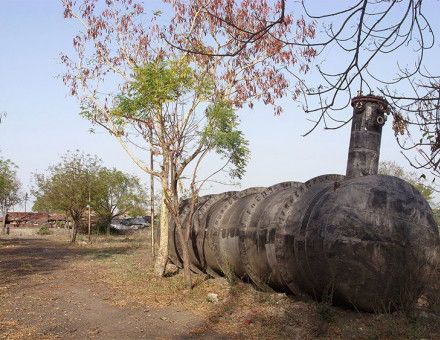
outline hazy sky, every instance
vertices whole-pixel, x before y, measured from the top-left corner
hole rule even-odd
[[[0,111],[7,111],[7,117],[0,125],[0,156],[12,159],[19,167],[18,173],[25,190],[29,190],[33,172],[41,172],[51,164],[56,163],[65,151],[77,149],[100,156],[106,165],[147,178],[132,162],[112,137],[101,130],[94,134],[89,134],[90,123],[78,115],[79,107],[75,99],[68,96],[66,88],[57,76],[63,69],[59,62],[59,53],[71,51],[72,38],[77,28],[72,21],[64,20],[62,7],[57,0],[0,0]],[[288,180],[304,181],[318,175],[329,173],[345,173],[350,125],[338,130],[326,131],[321,127],[305,138],[300,136],[311,126],[298,103],[286,100],[283,105],[285,113],[275,118],[270,108],[257,104],[253,110],[245,109],[240,111],[241,127],[250,142],[252,157],[245,176],[241,183],[242,188],[253,186],[265,186]],[[393,137],[390,123],[384,127],[381,159],[395,161],[408,168]],[[214,186],[210,190],[217,192],[229,189],[221,186]],[[432,11],[439,13],[438,4],[436,0]]]

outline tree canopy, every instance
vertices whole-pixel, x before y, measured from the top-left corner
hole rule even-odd
[[[181,232],[180,205],[182,197],[182,188],[186,187],[190,195],[191,204],[195,206],[201,186],[210,177],[200,178],[198,170],[205,157],[211,150],[222,156],[225,162],[223,168],[229,167],[230,177],[242,178],[249,155],[248,144],[238,127],[238,118],[232,104],[215,93],[213,78],[208,72],[195,70],[190,66],[190,61],[183,57],[166,60],[157,60],[134,69],[133,80],[128,83],[125,90],[116,97],[115,106],[106,116],[108,120],[113,119],[112,129],[125,130],[127,125],[134,126],[142,133],[159,162],[159,170],[148,169],[148,172],[160,178],[164,206],[161,207],[161,213],[168,211]],[[161,227],[168,228],[163,218]]]
[[[351,118],[350,102],[353,97],[360,94],[366,95],[373,94],[384,96],[391,104],[392,126],[397,142],[412,167],[429,170],[437,178],[440,174],[440,126],[439,122],[440,98],[440,80],[435,63],[440,48],[435,41],[438,31],[436,21],[436,2],[424,0],[392,1],[357,0],[353,1],[320,3],[308,0],[293,2],[278,0],[270,2],[264,0],[248,1],[194,1],[189,4],[182,0],[169,1],[176,8],[174,22],[184,24],[193,23],[198,27],[194,31],[190,30],[184,38],[179,35],[166,40],[172,45],[186,52],[208,60],[219,58],[229,61],[246,57],[248,52],[260,48],[270,41],[272,45],[284,49],[294,47],[315,62],[304,66],[308,73],[292,73],[287,66],[284,70],[293,75],[298,81],[296,89],[289,88],[297,96],[301,93],[302,104],[312,125],[305,135],[320,127],[327,129],[336,129],[348,123]],[[303,28],[304,34],[300,36],[287,27],[292,21],[291,10],[303,14],[304,19],[296,21],[297,32]],[[200,23],[197,18],[203,18],[204,22]],[[220,48],[214,48],[219,41]],[[277,61],[270,60],[274,66]],[[200,36],[198,29],[204,32]]]
[[[184,52],[182,47],[197,46],[213,52],[223,48],[233,48],[235,38],[241,39],[240,33],[232,38],[226,28],[220,32],[213,25],[216,20],[202,9],[204,2],[184,3],[174,0],[164,2],[171,4],[171,20],[161,16],[160,10],[148,14],[141,1],[117,0],[98,6],[95,0],[72,1],[63,0],[65,18],[74,18],[80,25],[80,30],[73,40],[74,56],[62,55],[60,60],[67,67],[62,79],[71,94],[79,99],[82,109],[81,114],[113,135],[135,163],[145,172],[160,179],[163,198],[161,209],[161,244],[156,263],[157,273],[164,273],[167,256],[168,211],[180,230],[179,213],[182,187],[186,185],[194,205],[201,186],[228,166],[230,175],[239,178],[243,175],[248,156],[247,142],[239,130],[236,110],[246,104],[251,106],[258,101],[274,106],[276,114],[282,111],[276,100],[291,93],[288,85],[298,83],[286,70],[287,66],[302,73],[307,71],[307,65],[313,57],[313,50],[277,42],[287,33],[292,32],[300,39],[314,34],[313,27],[302,20],[295,21],[290,13],[285,13],[283,25],[277,26],[263,39],[256,39],[251,48],[231,59],[225,59],[219,54],[212,58]],[[279,9],[274,9],[266,2],[255,7],[245,0],[241,4],[245,9],[215,1],[205,4],[213,10],[241,13],[241,21],[251,23],[256,28],[261,26],[261,20],[267,15],[278,15]],[[225,165],[203,178],[198,177],[202,162],[211,150],[223,157]],[[143,156],[147,149],[155,159],[148,164]],[[212,39],[211,34],[215,31],[220,39]]]
[[[3,228],[5,228],[6,218],[6,214],[8,210],[14,205],[20,202],[21,198],[19,191],[20,189],[20,183],[17,177],[17,173],[16,171],[17,167],[11,160],[7,159],[0,158],[0,204],[1,212],[3,215]]]
[[[96,215],[107,222],[116,216],[129,213],[145,215],[145,205],[146,195],[141,186],[139,179],[134,176],[129,175],[115,169],[110,169],[103,167],[101,161],[98,157],[82,153],[78,151],[72,152],[67,152],[56,165],[50,166],[45,173],[35,174],[35,184],[32,192],[36,199],[32,210],[42,212],[63,212],[73,221],[73,231],[72,241],[75,241],[77,229],[80,225],[87,209],[89,204]]]
[[[109,233],[109,224],[111,219],[118,216],[123,216],[127,215],[132,217],[141,216],[145,216],[147,208],[146,204],[147,200],[147,195],[140,182],[139,178],[125,173],[114,168],[110,169],[104,167],[100,167],[94,177],[92,185],[93,187],[93,196],[91,196],[91,206],[95,214],[102,219],[107,225],[107,230]]]
[[[72,152],[68,152],[61,157],[61,161],[55,165],[49,167],[45,174],[35,174],[35,185],[32,192],[36,199],[33,208],[34,211],[59,212],[65,213],[73,222],[72,242],[75,242],[76,238],[77,230],[89,202],[89,195],[92,195],[93,185],[93,179],[99,167],[99,160],[97,157],[82,153],[78,151]]]
[[[170,166],[175,166],[176,176],[180,178],[189,163],[196,158],[212,150],[225,157],[232,166],[230,176],[240,178],[244,173],[249,154],[248,143],[244,138],[242,133],[238,128],[238,118],[230,102],[215,95],[213,79],[205,72],[198,73],[190,67],[189,61],[182,59],[160,60],[135,68],[133,78],[127,85],[127,90],[116,97],[116,105],[111,112],[119,129],[123,129],[127,124],[142,121],[152,133],[150,137],[145,130],[151,148],[158,149],[157,154],[163,156],[163,149],[170,150],[172,159]]]

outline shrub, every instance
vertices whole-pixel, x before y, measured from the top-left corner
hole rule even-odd
[[[55,223],[55,227],[57,228],[61,228],[64,227],[65,223],[66,222],[60,221],[56,221]]]
[[[95,234],[105,234],[107,230],[107,227],[109,222],[105,220],[98,220],[92,227],[92,232]]]
[[[44,226],[40,228],[37,233],[39,235],[51,235],[52,233],[52,232],[49,228],[48,226]]]

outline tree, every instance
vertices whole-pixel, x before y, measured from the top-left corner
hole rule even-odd
[[[308,23],[301,17],[294,18],[293,14],[286,11],[283,0],[272,1],[262,0],[251,1],[245,0],[221,0],[209,1],[199,0],[188,2],[184,0],[164,0],[173,6],[174,14],[168,29],[161,34],[168,44],[175,49],[192,55],[198,63],[210,68],[218,91],[223,93],[238,108],[247,103],[251,108],[258,99],[274,107],[275,114],[279,114],[284,110],[276,101],[288,95],[295,100],[300,92],[301,84],[298,78],[309,70],[309,66],[317,51],[301,42],[308,38],[313,39],[315,35],[314,22]],[[296,43],[286,43],[287,38]]]
[[[204,158],[212,150],[225,157],[225,167],[230,163],[230,176],[239,178],[243,175],[248,156],[247,142],[238,129],[237,117],[230,104],[215,96],[212,83],[209,79],[209,75],[195,73],[183,59],[169,62],[157,62],[146,65],[138,70],[128,88],[127,93],[118,97],[118,103],[113,113],[115,116],[136,117],[143,115],[143,119],[148,119],[151,126],[150,145],[161,158],[161,171],[154,173],[161,181],[163,205],[161,209],[166,208],[176,226],[182,247],[185,280],[187,288],[192,288],[189,265],[188,245],[190,232],[190,222],[195,209],[200,189],[206,179],[200,180],[198,176],[198,169]],[[178,186],[183,186],[188,181],[189,199],[189,212],[186,229],[180,215],[182,191]],[[208,105],[203,111],[198,107],[203,103]],[[190,164],[194,164],[191,172],[185,172]],[[162,228],[163,222],[161,220],[161,233],[164,232]]]
[[[435,191],[433,187],[427,183],[426,177],[423,175],[418,175],[415,171],[409,172],[405,171],[404,169],[395,162],[388,161],[386,162],[380,162],[379,167],[378,173],[393,176],[398,177],[408,182],[416,188],[430,204],[432,206],[434,205],[433,200],[433,195]]]
[[[114,168],[110,169],[103,167],[97,171],[93,184],[93,190],[94,194],[91,198],[91,206],[96,215],[102,219],[107,224],[107,234],[110,234],[110,222],[115,217],[127,214],[131,216],[142,216],[146,214],[146,207],[147,195],[140,182],[139,178],[122,172]]]
[[[440,89],[440,79],[433,65],[428,64],[428,52],[438,53],[438,47],[435,43],[436,32],[431,24],[435,22],[427,6],[429,2],[421,0],[395,1],[381,1],[363,0],[341,5],[326,11],[309,11],[314,2],[303,0],[302,4],[309,18],[319,21],[324,29],[323,39],[309,44],[317,49],[321,54],[328,49],[332,49],[332,55],[340,53],[342,57],[337,65],[332,60],[316,59],[321,62],[317,69],[320,76],[317,87],[309,86],[306,90],[307,97],[317,99],[312,106],[307,107],[308,112],[317,114],[316,123],[312,129],[321,124],[328,128],[336,128],[347,123],[352,116],[335,118],[334,112],[349,106],[351,97],[357,92],[367,94],[375,92],[385,97],[391,104],[391,114],[393,118],[393,128],[397,141],[409,163],[415,168],[431,170],[433,176],[438,176],[440,137],[439,111]],[[405,153],[411,150],[417,151],[413,159]]]
[[[31,193],[35,196],[33,211],[56,212],[61,212],[66,214],[71,219],[73,224],[71,242],[74,243],[76,239],[78,228],[89,203],[89,197],[93,197],[95,193],[93,182],[99,169],[100,161],[97,157],[82,153],[78,151],[72,153],[68,152],[62,156],[61,161],[57,164],[48,168],[45,174],[35,174],[35,186]]]
[[[393,128],[397,141],[410,165],[418,169],[427,169],[436,177],[440,175],[440,118],[440,77],[433,65],[426,64],[428,52],[439,52],[435,41],[436,31],[431,23],[435,23],[434,11],[426,7],[431,3],[421,0],[389,1],[358,0],[350,2],[331,2],[322,6],[313,1],[302,0],[300,4],[305,16],[314,23],[310,29],[322,30],[318,35],[304,35],[302,40],[290,33],[281,38],[272,33],[287,22],[288,4],[295,5],[284,0],[278,0],[270,5],[273,10],[277,10],[278,15],[274,17],[261,10],[258,27],[242,19],[241,11],[231,10],[239,1],[212,1],[207,5],[197,1],[190,5],[183,1],[178,1],[177,22],[190,13],[201,11],[211,26],[210,35],[215,42],[219,32],[226,31],[234,44],[225,44],[223,49],[219,51],[208,49],[202,44],[194,44],[191,31],[187,40],[192,43],[177,45],[184,52],[206,57],[220,57],[224,59],[231,59],[240,55],[251,45],[256,46],[270,36],[280,45],[308,48],[315,55],[317,77],[313,83],[311,74],[300,79],[304,108],[314,123],[305,136],[321,125],[326,129],[336,129],[350,122],[351,114],[341,116],[340,111],[350,106],[351,98],[357,94],[366,95],[375,92],[385,97],[392,105]],[[265,8],[268,4],[264,1],[246,2],[254,8]],[[414,158],[405,154],[412,150],[416,151]]]
[[[4,159],[0,158],[0,205],[1,211],[3,215],[2,228],[2,232],[6,234],[6,225],[7,213],[10,208],[14,205],[20,202],[20,194],[19,196],[20,183],[17,178],[17,174],[16,172],[17,166],[13,162],[8,159]]]
[[[274,105],[276,114],[282,111],[276,104],[276,99],[288,94],[289,81],[284,70],[287,64],[305,72],[314,52],[306,47],[299,49],[278,43],[277,39],[297,28],[295,33],[299,40],[306,35],[313,36],[313,30],[302,21],[294,22],[291,15],[285,15],[286,21],[274,30],[262,40],[257,39],[252,47],[243,51],[237,58],[227,60],[217,56],[209,57],[181,52],[182,46],[198,46],[212,52],[214,47],[206,44],[215,41],[215,49],[236,45],[241,37],[237,36],[231,38],[227,30],[217,31],[222,38],[214,41],[208,33],[214,29],[212,23],[219,20],[206,14],[204,9],[214,4],[213,9],[233,13],[238,8],[216,1],[209,2],[197,1],[185,5],[179,1],[169,1],[176,14],[167,27],[160,27],[156,21],[161,12],[156,12],[148,19],[140,2],[124,0],[106,2],[103,8],[97,8],[95,0],[84,0],[79,7],[72,1],[64,0],[65,17],[78,19],[83,28],[73,41],[76,52],[75,60],[63,54],[61,58],[67,69],[62,81],[70,88],[70,94],[78,97],[83,108],[83,116],[103,127],[116,138],[137,165],[147,173],[160,179],[162,190],[161,219],[161,237],[159,251],[155,264],[156,273],[163,275],[168,254],[168,213],[170,213],[183,240],[188,237],[189,229],[184,235],[178,212],[180,202],[179,185],[186,181],[191,194],[191,206],[195,206],[200,186],[208,179],[200,180],[196,175],[207,152],[215,150],[225,157],[225,163],[233,166],[231,174],[238,177],[242,174],[248,153],[245,141],[237,127],[237,118],[235,110],[245,104],[252,106],[254,102],[261,99],[264,103]],[[253,24],[255,28],[262,26],[261,20],[266,15],[272,15],[273,11],[265,0],[261,6],[254,6],[243,0],[240,9],[241,21]],[[137,157],[134,145],[141,146],[141,150],[150,150],[155,155],[156,170]],[[188,260],[184,258],[186,285],[190,286]],[[189,165],[192,171],[188,173]]]

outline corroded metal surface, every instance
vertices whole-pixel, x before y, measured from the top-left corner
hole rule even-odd
[[[388,112],[388,103],[380,97],[371,96],[360,96],[352,99],[353,113],[351,134],[347,166],[346,177],[356,177],[368,175],[377,174],[379,161],[382,127],[385,123],[386,119],[385,113]]]
[[[261,289],[271,289],[299,295],[307,295],[317,299],[330,299],[336,303],[368,311],[392,310],[417,298],[431,278],[432,262],[439,254],[440,239],[436,223],[428,203],[418,191],[408,183],[393,176],[377,175],[382,119],[387,107],[382,98],[369,96],[353,98],[354,115],[346,177],[341,175],[322,175],[305,182],[283,182],[267,188],[254,188],[200,198],[192,223],[190,246],[190,257],[193,270],[214,275],[233,275],[252,282]],[[177,264],[181,263],[181,248],[176,237],[172,237],[170,241],[171,259]],[[187,208],[182,204],[182,215],[185,219]],[[177,235],[172,224],[171,235]]]
[[[191,259],[194,270],[217,275],[234,273],[237,277],[251,281],[260,289],[271,289],[296,294],[306,294],[318,299],[331,297],[334,302],[370,311],[396,308],[411,285],[423,286],[429,279],[430,262],[438,255],[439,236],[436,223],[429,205],[419,192],[407,182],[393,176],[373,175],[346,179],[339,175],[327,175],[304,183],[288,182],[265,189],[253,188],[241,192],[216,195],[200,201],[193,226],[195,230],[190,245]],[[171,249],[181,250],[177,239],[173,237]],[[181,256],[172,256],[174,262],[177,257],[179,264]]]

